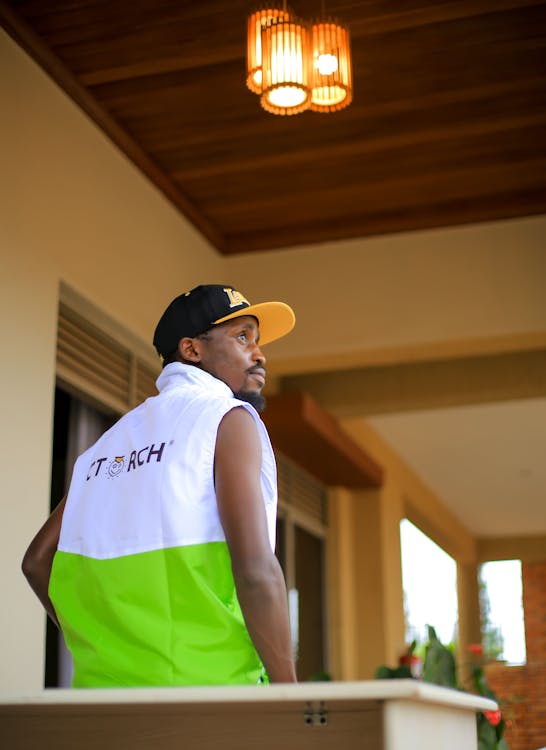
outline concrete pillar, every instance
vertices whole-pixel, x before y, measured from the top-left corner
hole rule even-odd
[[[377,667],[382,663],[395,666],[405,646],[405,635],[400,538],[400,522],[403,517],[403,503],[399,488],[394,484],[387,482],[379,489],[355,493],[354,500],[355,523],[358,585],[358,615],[361,634],[359,653],[359,670],[362,678],[366,679],[372,677]]]
[[[457,561],[457,585],[458,607],[458,638],[457,655],[459,682],[463,685],[468,685],[470,676],[469,663],[468,645],[474,643],[481,644],[481,629],[479,599],[478,566],[475,562],[465,562]]]
[[[358,658],[357,654],[358,634],[356,608],[356,575],[353,527],[353,499],[350,492],[342,488],[334,488],[329,493],[328,545],[327,564],[329,668],[334,680],[358,680]]]
[[[403,503],[398,489],[393,485],[386,484],[381,489],[353,492],[339,491],[331,498],[330,539],[329,549],[330,565],[330,630],[332,671],[336,679],[371,679],[379,664],[395,665],[405,645],[405,636],[399,527],[403,514]]]

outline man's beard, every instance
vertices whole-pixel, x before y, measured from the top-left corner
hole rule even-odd
[[[259,392],[255,391],[245,391],[244,390],[234,393],[235,398],[251,404],[259,414],[265,409],[266,404],[266,400]]]

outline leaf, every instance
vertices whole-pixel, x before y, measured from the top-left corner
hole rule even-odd
[[[455,661],[453,655],[438,639],[433,626],[428,626],[430,640],[427,646],[422,676],[423,681],[450,687],[456,687],[457,685]]]
[[[376,679],[389,679],[393,677],[392,671],[389,667],[385,665],[381,665],[376,671],[374,677]]]
[[[494,727],[491,726],[483,714],[478,714],[477,719],[478,745],[478,750],[497,750],[498,745],[496,733]]]
[[[404,665],[402,665],[391,671],[393,671],[392,677],[400,679],[410,678],[413,679],[413,676],[410,668]]]

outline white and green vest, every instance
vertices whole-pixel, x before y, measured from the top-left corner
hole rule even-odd
[[[263,680],[263,668],[246,628],[236,595],[229,554],[217,508],[214,486],[214,458],[217,430],[222,417],[235,406],[243,406],[254,416],[262,443],[261,484],[272,550],[275,544],[277,494],[275,461],[265,426],[253,407],[234,398],[227,384],[192,366],[174,363],[167,366],[156,382],[160,393],[127,414],[76,461],[65,509],[58,548],[53,564],[49,592],[74,661],[74,687],[108,686],[254,684]]]

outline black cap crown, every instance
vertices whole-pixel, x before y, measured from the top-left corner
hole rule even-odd
[[[153,343],[160,356],[165,358],[175,351],[181,338],[197,336],[215,325],[242,315],[254,315],[258,320],[260,327],[261,343],[264,344],[283,336],[291,330],[295,322],[294,313],[288,305],[280,302],[269,302],[252,305],[243,295],[230,285],[199,285],[190,291],[176,297],[168,306],[158,323],[154,334]]]

